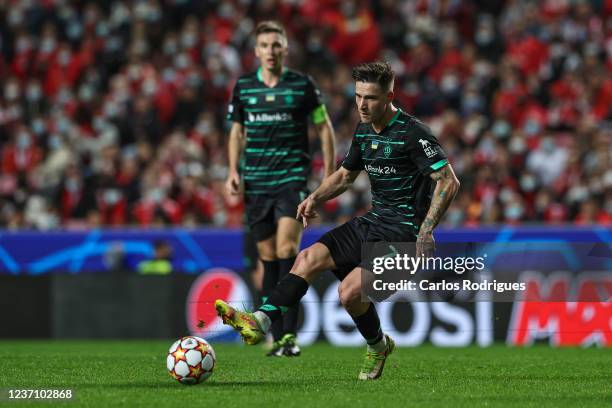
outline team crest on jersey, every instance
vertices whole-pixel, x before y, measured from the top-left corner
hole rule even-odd
[[[285,99],[285,103],[290,104],[294,102],[294,97],[292,95],[288,95],[283,99]]]
[[[423,139],[419,139],[418,141],[421,145],[427,157],[430,158],[436,155],[437,153],[435,149],[431,146],[429,141]]]
[[[366,143],[361,143],[360,146],[362,152],[365,151],[366,147]]]
[[[253,105],[257,103],[257,97],[250,97],[248,100],[248,104],[249,104]]]
[[[375,140],[373,140],[371,144],[371,148],[374,150],[376,150],[378,148],[379,142]]]
[[[386,144],[383,151],[385,158],[389,158],[390,155],[392,151],[392,148],[390,144]]]
[[[266,102],[274,102],[275,100],[275,94],[266,94],[265,99]]]

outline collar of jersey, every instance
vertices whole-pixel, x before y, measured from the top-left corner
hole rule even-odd
[[[257,79],[265,85],[262,74],[262,67],[259,67],[257,71]],[[282,70],[281,75],[279,79],[279,83],[281,79],[282,80],[288,70],[287,67],[283,67]]]
[[[396,113],[389,123],[378,133],[374,130],[373,126],[370,123],[370,126],[373,132],[378,135],[382,135],[385,130],[389,128],[395,123],[399,116],[402,112],[401,108],[398,108],[397,112]]]

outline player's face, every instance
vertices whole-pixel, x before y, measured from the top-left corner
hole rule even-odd
[[[355,87],[355,95],[357,108],[360,118],[363,123],[379,122],[384,116],[387,110],[389,104],[393,98],[393,92],[389,91],[384,91],[378,83],[363,82],[357,81]]]
[[[282,67],[284,58],[287,52],[287,39],[283,36],[277,33],[271,32],[273,33],[264,33],[257,36],[255,48],[255,53],[260,62],[262,68],[270,70],[277,70]]]

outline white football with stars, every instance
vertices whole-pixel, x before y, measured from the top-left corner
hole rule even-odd
[[[199,337],[193,336],[187,336],[181,338],[172,344],[167,355],[167,368],[170,375],[182,384],[190,385],[202,383],[212,375],[216,359],[215,354],[213,349],[207,341]]]

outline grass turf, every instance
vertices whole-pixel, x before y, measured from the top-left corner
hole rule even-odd
[[[246,347],[239,345],[213,344],[218,359],[214,374],[206,383],[194,386],[182,386],[169,376],[165,368],[166,351],[172,341],[0,341],[0,387],[5,387],[0,406],[106,407],[117,406],[183,407],[270,406],[296,407],[311,406],[445,406],[462,407],[485,406],[557,407],[562,406],[612,406],[612,349],[583,349],[571,348],[555,349],[544,346],[529,348],[510,348],[500,345],[483,349],[477,348],[443,349],[430,346],[397,349],[388,361],[383,378],[378,381],[364,383],[356,380],[364,348],[338,348],[323,343],[305,348],[300,358],[265,358],[261,347]],[[6,401],[6,387],[25,389],[72,388],[75,393],[75,400],[67,403],[48,402]]]

